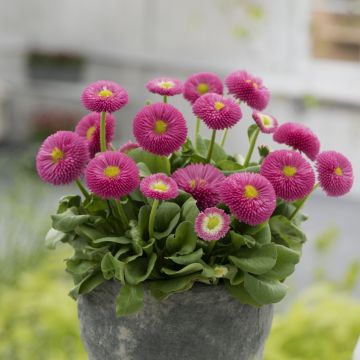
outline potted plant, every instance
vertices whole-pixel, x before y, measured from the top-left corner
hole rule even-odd
[[[183,84],[176,79],[163,77],[150,81],[147,85],[148,90],[163,97],[161,102],[147,103],[135,116],[132,128],[137,142],[127,142],[117,150],[112,144],[115,124],[113,113],[128,103],[128,95],[122,87],[112,81],[98,81],[87,86],[81,96],[83,105],[91,112],[80,120],[74,132],[60,131],[46,138],[37,155],[36,162],[38,174],[44,181],[57,185],[76,182],[82,194],[62,197],[46,238],[47,245],[53,249],[59,241],[74,247],[74,255],[66,260],[66,269],[73,277],[75,286],[69,293],[78,303],[81,334],[91,359],[251,359],[261,357],[263,346],[271,326],[272,304],[282,300],[288,290],[284,282],[299,261],[306,237],[299,225],[307,218],[301,211],[306,200],[319,185],[329,196],[339,196],[348,192],[353,184],[352,166],[345,156],[333,151],[320,151],[320,141],[310,129],[298,123],[283,123],[280,127],[274,117],[262,112],[269,102],[269,92],[260,79],[241,70],[228,75],[225,82],[230,96],[223,97],[223,83],[214,73],[195,73]],[[227,154],[224,149],[228,129],[241,121],[243,105],[253,109],[253,122],[248,129],[249,149],[244,158]],[[182,94],[190,103],[197,119],[194,142],[189,139],[185,120],[181,112],[168,102],[169,97]],[[292,149],[271,151],[267,146],[258,146],[259,160],[252,159],[259,134],[272,134],[275,142],[287,145]],[[212,130],[211,140],[204,139],[199,135],[202,122]],[[217,131],[222,131],[221,141],[216,143]]]

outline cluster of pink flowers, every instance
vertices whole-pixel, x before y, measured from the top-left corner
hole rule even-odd
[[[41,146],[36,158],[36,165],[39,176],[45,181],[55,185],[67,184],[84,179],[90,191],[103,199],[119,199],[139,188],[145,197],[158,201],[164,201],[176,198],[180,189],[195,198],[200,213],[195,221],[194,230],[201,239],[208,241],[218,240],[226,236],[230,228],[231,216],[248,225],[255,226],[268,220],[276,209],[277,198],[290,202],[306,198],[314,189],[316,180],[328,196],[340,196],[349,192],[353,184],[353,173],[351,164],[345,156],[335,151],[320,152],[319,138],[307,126],[290,122],[279,125],[277,119],[271,115],[261,112],[267,107],[270,95],[262,80],[244,71],[236,71],[226,77],[225,84],[231,97],[225,97],[223,84],[220,78],[212,73],[198,73],[191,76],[184,82],[168,77],[162,77],[149,81],[146,86],[150,92],[164,97],[164,102],[157,102],[146,105],[136,114],[133,123],[133,132],[136,142],[128,141],[118,149],[114,149],[112,143],[115,131],[116,120],[112,113],[119,110],[128,103],[128,93],[119,85],[110,81],[98,81],[87,86],[80,97],[84,107],[92,112],[81,118],[74,131],[60,131],[47,138]],[[141,178],[137,164],[131,157],[131,152],[138,148],[164,158],[180,151],[187,139],[188,133],[185,118],[177,108],[167,102],[167,97],[181,94],[191,103],[194,114],[212,130],[228,130],[243,118],[239,103],[246,103],[253,111],[253,119],[258,133],[271,134],[275,142],[288,145],[291,149],[270,152],[261,162],[259,173],[253,173],[246,170],[227,176],[212,163],[191,163],[176,170],[170,176],[160,173]],[[221,204],[225,210],[218,208]]]

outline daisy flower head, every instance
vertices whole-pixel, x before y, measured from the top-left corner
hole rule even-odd
[[[140,181],[139,176],[139,171],[135,162],[128,156],[118,151],[106,151],[98,155],[89,162],[85,172],[85,178],[87,185],[92,192],[104,199],[117,199],[130,193],[138,187]]]
[[[152,93],[158,94],[164,96],[172,96],[176,95],[181,94],[183,90],[183,86],[182,82],[176,79],[168,77],[161,77],[149,81],[146,85],[146,88]]]
[[[228,75],[225,80],[225,83],[228,89],[229,93],[233,95],[237,99],[244,102],[249,106],[254,109],[260,111],[264,110],[268,104],[270,96],[269,90],[264,86],[261,79],[252,75],[245,71],[236,71]]]
[[[177,183],[180,189],[190,194],[197,201],[197,205],[200,210],[217,205],[220,200],[219,191],[219,187],[225,179],[225,175],[220,170],[209,164],[192,164],[175,171],[172,176]]]
[[[228,176],[222,184],[220,191],[222,195],[222,201],[228,206],[230,210],[238,220],[252,226],[255,226],[269,219],[276,206],[276,197],[275,192],[271,184],[266,178],[259,174],[253,173],[243,172]]]
[[[146,106],[136,114],[133,124],[133,132],[137,141],[142,148],[152,153],[163,156],[167,156],[176,151],[186,142],[187,132],[186,122],[180,111],[170,104],[160,103],[154,103]]]
[[[202,239],[207,241],[211,241],[218,240],[222,238],[226,235],[229,230],[230,226],[230,216],[220,209],[215,207],[211,207],[204,210],[205,211],[200,212],[195,221],[195,231],[198,236]]]
[[[184,85],[183,94],[184,98],[192,104],[201,96],[207,93],[223,94],[223,85],[221,80],[216,74],[208,72],[197,73],[192,75],[185,81]]]
[[[136,143],[131,141],[132,140],[129,140],[123,144],[119,149],[119,151],[125,153],[125,154],[132,150],[133,150],[140,147],[139,144]]]
[[[90,84],[86,86],[81,95],[81,100],[85,108],[91,111],[100,112],[108,112],[112,113],[120,109],[127,104],[128,100],[128,95],[126,91],[118,84],[112,81],[101,80]]]
[[[294,149],[304,153],[310,160],[314,161],[320,150],[320,142],[318,138],[309,128],[304,125],[297,123],[292,122],[288,122],[281,125],[277,129],[273,135],[273,140],[281,144],[285,144],[292,147]]]
[[[89,160],[89,151],[87,141],[75,133],[70,131],[59,131],[52,135],[51,135],[44,141],[39,150],[36,157],[36,166],[38,174],[43,181],[56,185],[68,184],[78,179],[81,175],[85,167]]]
[[[173,179],[162,173],[158,173],[146,177],[141,181],[140,185],[140,189],[143,194],[148,198],[160,200],[165,200],[174,199],[178,194],[178,187],[176,183]]]
[[[297,152],[290,150],[278,150],[270,153],[264,160],[261,166],[260,173],[269,180],[273,187],[277,196],[287,201],[292,201],[301,199],[310,194],[313,189],[315,182],[315,174],[310,164]]]
[[[349,192],[352,187],[353,183],[353,171],[351,163],[344,155],[335,151],[325,151],[320,153],[317,157],[316,162],[316,166],[318,175],[318,179],[322,188],[328,196],[336,197],[344,195]]]
[[[96,112],[91,113],[86,115],[80,120],[75,129],[75,133],[86,139],[88,142],[90,153],[91,158],[95,156],[96,153],[100,152],[100,124],[101,114]],[[111,114],[107,113],[106,116],[106,142],[107,146],[113,140],[114,136],[116,120]]]
[[[276,118],[267,114],[261,113],[257,111],[254,111],[252,116],[255,122],[260,129],[261,132],[264,133],[268,134],[273,133],[275,132],[278,126],[278,122]]]
[[[241,110],[239,106],[236,102],[231,99],[226,99],[221,95],[213,93],[208,93],[198,98],[193,105],[192,109],[195,115],[199,118],[204,121],[207,126],[211,129],[216,130],[222,130],[233,126],[242,119],[242,114]]]

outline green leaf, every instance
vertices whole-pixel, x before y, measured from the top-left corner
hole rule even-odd
[[[103,237],[93,241],[95,244],[108,243],[124,244],[128,244],[132,242],[131,241],[129,238],[125,237]]]
[[[203,255],[203,249],[200,248],[194,252],[187,255],[166,257],[169,259],[176,263],[176,264],[185,265],[191,264],[196,262],[201,259],[201,258]]]
[[[138,216],[138,228],[140,237],[145,241],[148,239],[148,230],[151,207],[150,205],[143,205],[140,209]]]
[[[154,235],[156,239],[166,238],[173,230],[179,222],[181,209],[177,204],[169,202],[163,202],[158,208],[156,214],[154,228],[155,230]]]
[[[45,244],[47,248],[51,249],[55,249],[57,244],[60,242],[66,242],[74,236],[72,235],[63,233],[63,232],[51,228],[46,235],[45,240]]]
[[[247,133],[249,141],[251,141],[253,135],[258,128],[259,127],[255,124],[251,124],[253,125],[250,125],[247,131]]]
[[[260,228],[260,230],[252,235],[252,236],[256,241],[257,244],[261,245],[270,244],[271,242],[271,232],[269,223],[265,223],[265,225],[264,226]]]
[[[217,163],[223,160],[226,160],[228,156],[222,147],[216,143],[214,143],[214,145],[211,158],[215,163]],[[206,156],[210,144],[210,140],[206,139],[204,141],[207,151],[206,149]]]
[[[124,279],[124,273],[125,263],[121,261],[116,258],[109,252],[107,253],[106,253],[102,259],[101,264],[101,268],[104,278],[108,280],[114,277],[121,281],[124,285],[125,282]]]
[[[99,231],[93,227],[88,225],[83,224],[76,227],[76,232],[77,234],[86,238],[92,241],[94,241],[100,238],[103,238],[105,234],[104,233]]]
[[[140,162],[136,164],[138,165],[137,166],[139,170],[140,177],[144,177],[148,176],[152,174],[151,172],[145,163],[141,162]]]
[[[72,207],[79,208],[81,204],[81,197],[78,195],[68,195],[70,196],[65,196],[61,198],[60,198],[57,212],[58,214],[62,213],[68,209]]]
[[[106,200],[104,200],[100,198],[93,194],[91,194],[89,199],[86,200],[84,204],[84,206],[89,213],[93,214],[104,213],[108,212],[108,206]]]
[[[304,233],[300,229],[300,228],[295,225],[291,222],[285,217],[281,215],[273,216],[269,221],[270,227],[272,235],[277,242],[284,243],[294,250],[301,250],[302,244],[306,241],[306,237]]]
[[[202,264],[198,263],[192,263],[179,270],[174,270],[164,267],[160,270],[165,274],[171,276],[182,276],[191,274],[199,272],[202,272],[204,268]]]
[[[226,171],[234,171],[242,169],[242,166],[238,163],[234,161],[230,160],[222,160],[218,162],[217,161],[216,166],[220,169]]]
[[[100,264],[96,261],[85,260],[79,259],[68,259],[66,262],[66,269],[69,273],[78,275],[85,274],[91,271],[94,271],[99,265]]]
[[[136,285],[131,285],[127,284],[122,286],[119,293],[116,298],[116,316],[125,316],[130,315],[136,313],[143,307],[144,291],[142,284]]]
[[[54,215],[51,216],[53,223],[53,228],[57,230],[61,231],[65,233],[73,231],[76,227],[90,220],[90,215],[78,215],[77,213],[77,209],[73,207],[72,207],[60,214]]]
[[[188,221],[194,224],[195,222],[195,220],[199,213],[199,210],[196,204],[196,200],[192,198],[189,198],[184,204],[182,207],[182,218],[184,221]]]
[[[229,256],[229,261],[234,265],[244,271],[259,275],[265,273],[275,266],[277,255],[276,248],[274,244],[268,244],[259,248],[255,248],[249,249],[245,248],[238,252],[236,256]]]
[[[231,296],[238,300],[243,304],[246,304],[251,305],[256,307],[260,307],[262,305],[254,300],[246,290],[243,283],[237,285],[233,285],[228,282],[225,283],[227,289]]]
[[[73,299],[77,299],[78,295],[83,294],[89,293],[102,283],[105,281],[105,280],[101,272],[97,272],[87,276],[70,291],[69,294]]]
[[[256,277],[246,273],[244,280],[244,285],[245,289],[249,294],[257,303],[261,304],[268,304],[275,303],[281,301],[285,297],[287,290],[287,286],[282,283],[278,281],[270,280],[259,277]]]
[[[197,237],[194,231],[194,226],[191,222],[185,221],[178,226],[176,230],[175,235],[171,235],[167,238],[166,243],[166,248],[169,254],[187,255],[194,251],[196,244],[198,238]]]
[[[238,269],[237,270],[237,271],[235,275],[234,275],[232,279],[230,279],[230,284],[233,285],[238,285],[244,282],[244,272],[242,270]]]
[[[156,253],[152,253],[149,258],[138,258],[133,261],[126,264],[124,273],[126,282],[132,285],[136,285],[142,282],[148,278],[154,267],[157,257]]]
[[[283,280],[293,273],[295,269],[295,265],[299,262],[300,258],[300,253],[287,247],[282,245],[276,244],[277,254],[277,260],[275,265],[270,271],[263,275],[264,277],[275,280]]]
[[[129,156],[137,163],[141,163],[145,164],[147,168],[151,171],[152,174],[157,173],[164,173],[170,176],[170,162],[168,158],[164,156],[159,156],[145,151],[142,149],[138,148],[128,152],[128,156]]]
[[[254,247],[256,244],[256,242],[254,238],[248,235],[242,235],[234,231],[230,231],[230,233],[231,241],[235,249],[235,250],[239,250],[244,245],[250,248]]]
[[[154,281],[150,281],[150,292],[156,299],[161,300],[166,299],[170,294],[184,291],[189,290],[192,286],[195,279],[199,277],[199,274],[193,274],[185,276],[172,278],[172,279]]]

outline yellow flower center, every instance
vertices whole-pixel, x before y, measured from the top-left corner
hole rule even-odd
[[[64,154],[62,150],[61,150],[57,147],[56,147],[52,150],[51,157],[52,155],[52,159],[54,163],[58,163],[60,160],[64,158]]]
[[[263,116],[262,121],[262,123],[266,126],[267,126],[271,125],[271,121],[269,117],[267,116]]]
[[[208,218],[207,227],[210,230],[212,230],[217,227],[220,223],[220,221],[219,216],[214,215],[210,215]]]
[[[291,166],[284,166],[283,170],[282,170],[284,175],[288,177],[292,177],[293,176],[297,173],[297,169],[295,167]]]
[[[173,83],[175,82],[169,81],[160,81],[158,84],[158,86],[164,89],[169,89],[173,88],[175,84]]]
[[[87,140],[91,141],[89,140],[91,140],[94,133],[96,129],[96,127],[94,126],[90,127],[89,127],[86,133],[86,136]]]
[[[204,83],[200,83],[197,85],[197,89],[198,93],[203,94],[207,93],[209,91],[209,87],[208,84]]]
[[[120,168],[116,166],[107,166],[103,172],[106,177],[112,178],[117,176],[120,172]]]
[[[258,196],[258,192],[254,186],[250,185],[246,185],[245,188],[244,192],[244,196],[249,199],[252,199],[257,197]]]
[[[335,174],[339,176],[342,176],[343,174],[343,172],[341,168],[339,167],[337,167],[334,171]]]
[[[154,127],[154,131],[158,134],[162,134],[166,132],[168,125],[165,121],[161,120],[156,120],[155,123]]]
[[[103,98],[105,98],[109,97],[113,95],[112,91],[111,91],[108,89],[105,88],[103,89],[102,90],[98,92],[98,95]]]
[[[225,107],[225,104],[219,101],[216,101],[214,105],[215,109],[219,111]]]
[[[164,192],[168,191],[169,187],[169,186],[162,181],[158,181],[160,182],[157,182],[151,185],[151,187],[152,189],[157,191]]]
[[[245,81],[246,83],[250,84],[256,89],[258,89],[259,86],[258,85],[256,82],[250,79],[249,79]]]

